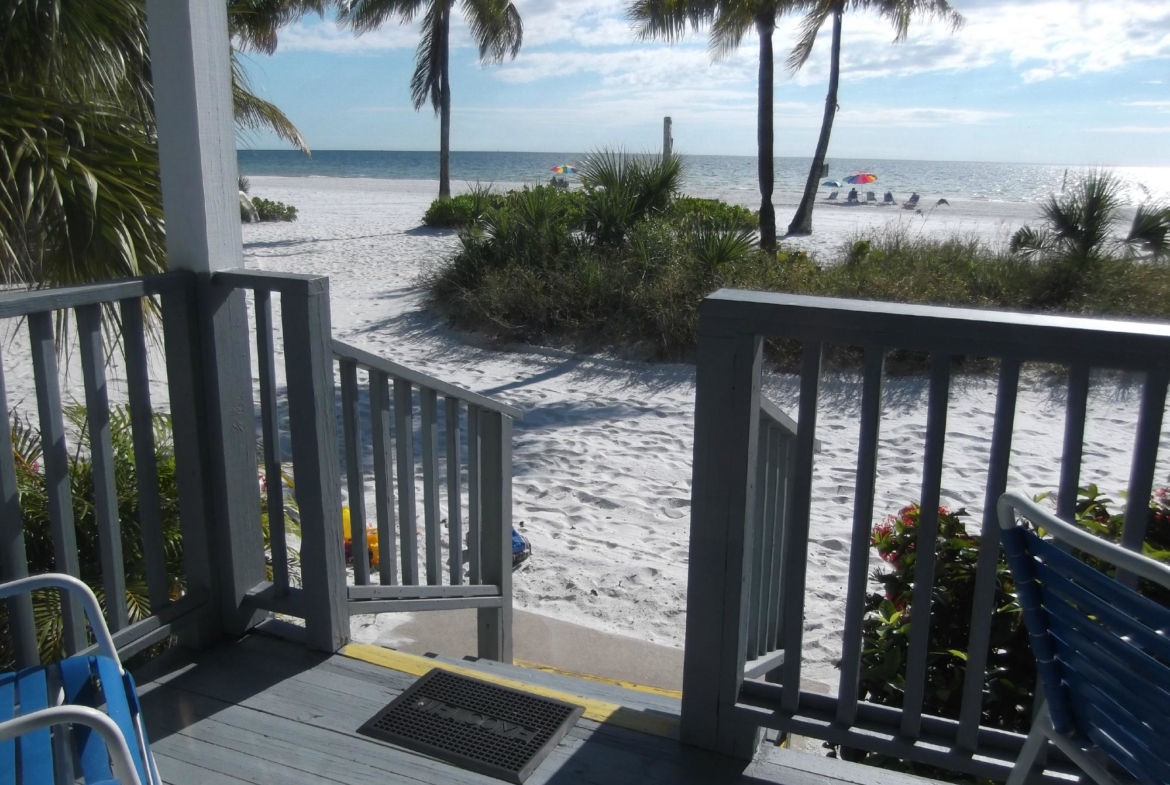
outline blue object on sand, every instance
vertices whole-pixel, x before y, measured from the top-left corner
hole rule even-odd
[[[513,567],[514,569],[531,556],[531,546],[527,539],[513,528],[511,537],[512,539],[512,549]]]
[[[821,185],[828,187],[840,188],[841,184],[837,181],[833,180],[827,180]]]

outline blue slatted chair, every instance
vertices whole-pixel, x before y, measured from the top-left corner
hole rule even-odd
[[[1010,492],[1000,498],[998,509],[1002,540],[1036,661],[1045,699],[1007,785],[1022,785],[1048,739],[1098,783],[1126,782],[1122,771],[1143,785],[1170,784],[1170,609],[1153,601],[1090,566],[1054,544],[1053,540],[1112,564],[1133,575],[1170,588],[1170,567],[1105,541],[1059,519],[1022,495]],[[1044,539],[1017,519],[1018,515],[1043,531]]]
[[[60,737],[63,749],[72,749],[80,768],[80,781],[90,785],[162,785],[151,754],[132,676],[123,668],[94,594],[84,583],[68,575],[48,574],[16,580],[0,585],[0,600],[49,587],[69,592],[81,604],[95,639],[99,655],[76,655],[53,665],[27,668],[14,673],[0,673],[0,785],[52,785],[61,781],[74,782],[73,773],[54,770],[53,735]]]

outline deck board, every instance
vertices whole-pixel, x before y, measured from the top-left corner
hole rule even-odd
[[[143,709],[162,778],[171,785],[239,785],[313,781],[351,785],[380,785],[389,782],[479,785],[499,781],[359,735],[356,729],[415,680],[415,676],[343,656],[315,654],[295,643],[255,634],[204,652],[181,652],[138,673]],[[687,785],[714,782],[798,785],[879,785],[911,779],[879,770],[771,747],[750,766],[679,745],[676,741],[582,719],[527,781],[533,785]],[[564,675],[471,660],[450,660],[465,667],[624,706],[629,709],[678,716],[678,699]]]

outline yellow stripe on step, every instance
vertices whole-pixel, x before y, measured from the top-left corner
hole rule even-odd
[[[585,719],[662,737],[677,738],[677,719],[643,712],[616,704],[592,699],[578,695],[447,663],[433,659],[366,644],[350,644],[341,650],[342,655],[378,666],[417,676],[421,676],[435,668],[536,695],[559,700],[583,707]]]
[[[566,670],[543,664],[524,660],[514,659],[513,665],[520,667],[592,682],[607,684],[635,691],[676,699],[681,699],[682,693],[679,691],[645,685],[612,678],[597,676]]]

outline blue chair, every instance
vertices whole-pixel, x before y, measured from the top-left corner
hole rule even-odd
[[[1102,540],[1083,529],[1064,522],[1022,495],[1010,492],[999,499],[998,510],[1002,540],[1034,654],[1045,700],[1007,784],[1022,785],[1048,739],[1098,783],[1117,783],[1122,770],[1142,785],[1170,784],[1170,609],[1141,595],[1056,546],[1055,541],[1112,564],[1130,574],[1170,588],[1170,567]],[[1031,522],[1045,537],[1017,522],[1017,515]]]
[[[0,585],[0,600],[37,590],[53,588],[68,592],[80,602],[95,639],[99,655],[76,655],[53,665],[28,668],[16,672],[0,673],[0,785],[52,785],[63,780],[74,781],[67,773],[55,771],[52,735],[66,739],[64,749],[72,748],[80,769],[81,780],[88,785],[162,785],[147,739],[132,676],[124,670],[94,594],[84,583],[68,575],[47,574],[19,579]]]

